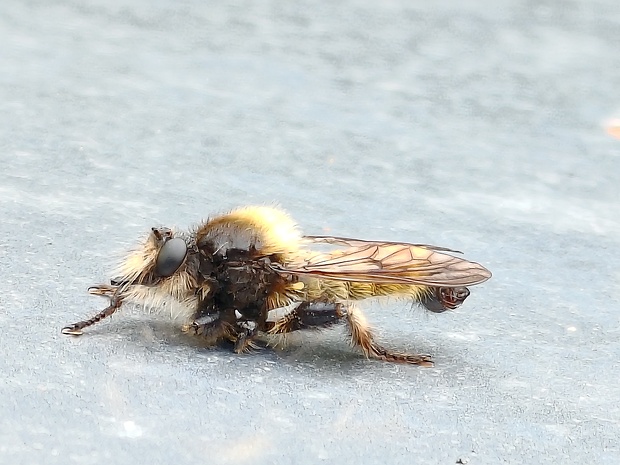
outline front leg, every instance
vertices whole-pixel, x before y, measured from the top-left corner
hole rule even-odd
[[[79,336],[83,334],[83,329],[99,322],[115,313],[122,306],[122,299],[118,294],[119,288],[115,286],[105,285],[100,285],[98,286],[94,286],[88,289],[90,294],[104,296],[109,298],[110,302],[109,306],[91,318],[86,320],[80,321],[62,328],[61,333],[67,335]]]
[[[190,324],[183,327],[182,330],[186,333],[201,337],[209,346],[213,346],[217,345],[225,340],[236,343],[238,337],[234,325],[218,317],[214,320],[204,323],[199,323],[198,321],[194,321]]]
[[[250,352],[254,349],[261,348],[255,341],[258,334],[258,324],[254,321],[249,320],[247,321],[240,321],[236,324],[238,337],[234,346],[234,352],[238,354]]]
[[[245,321],[232,324],[222,319],[218,319],[204,323],[199,323],[197,320],[182,328],[183,332],[193,335],[198,336],[210,346],[214,346],[226,341],[232,342],[234,345],[233,351],[238,354],[249,352],[253,349],[258,349],[259,345],[256,344],[255,340],[258,335],[257,326],[255,322],[251,321]]]
[[[239,310],[235,309],[234,314],[236,319],[235,326],[238,337],[234,347],[234,352],[239,354],[249,352],[260,347],[257,343],[257,338],[260,332],[265,330],[265,323],[267,312],[263,307],[252,304],[244,307]]]

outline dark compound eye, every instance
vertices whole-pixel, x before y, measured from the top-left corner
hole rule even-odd
[[[168,277],[174,274],[182,264],[187,254],[187,246],[184,240],[180,238],[174,238],[167,241],[160,250],[156,260],[156,274],[163,277]]]

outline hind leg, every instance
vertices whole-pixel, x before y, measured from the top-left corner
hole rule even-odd
[[[316,301],[314,302],[303,302],[286,315],[274,322],[269,322],[267,327],[270,334],[281,334],[304,329],[316,329],[328,327],[343,320],[347,323],[351,339],[351,344],[355,347],[359,347],[366,357],[392,362],[414,364],[427,367],[434,366],[428,355],[409,354],[392,351],[376,343],[366,319],[361,310],[352,305],[347,306],[341,303],[329,303]]]
[[[409,354],[389,350],[376,343],[366,319],[362,312],[355,305],[350,305],[347,309],[346,317],[351,338],[351,344],[356,347],[360,348],[367,358],[375,358],[386,361],[398,363],[406,363],[429,367],[433,366],[433,363],[428,355],[420,354]]]

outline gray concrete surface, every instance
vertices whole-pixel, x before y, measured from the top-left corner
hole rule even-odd
[[[620,457],[620,254],[620,141],[606,133],[607,120],[620,115],[620,8],[614,0],[558,2],[480,1],[453,2],[365,1],[321,2],[263,2],[27,1],[5,0],[0,8],[0,318],[0,464],[133,464],[137,463],[280,464],[354,463],[375,464],[619,463]],[[212,213],[254,203],[277,203],[290,211],[308,233],[423,242],[460,249],[495,272],[493,280],[476,288],[464,306],[451,314],[429,315],[400,301],[364,305],[386,346],[433,353],[437,367],[426,369],[369,361],[350,350],[340,329],[298,338],[288,348],[244,356],[204,348],[176,333],[163,321],[129,310],[76,339],[60,335],[60,327],[100,310],[104,302],[86,294],[86,287],[106,279],[115,258],[153,225],[191,225]]]

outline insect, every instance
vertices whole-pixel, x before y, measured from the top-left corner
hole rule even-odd
[[[181,322],[183,331],[203,338],[208,346],[228,342],[238,354],[257,347],[258,338],[266,334],[281,335],[300,330],[325,328],[342,322],[347,325],[352,345],[360,349],[365,356],[387,361],[433,366],[429,356],[390,350],[377,343],[363,314],[353,301],[382,296],[401,296],[412,300],[437,313],[460,306],[469,294],[468,286],[482,283],[492,276],[483,265],[452,255],[453,250],[427,245],[392,242],[378,242],[327,236],[302,236],[292,218],[279,209],[259,206],[242,208],[210,219],[186,234],[166,228],[154,228],[138,248],[125,257],[109,284],[94,285],[88,292],[109,298],[109,306],[91,318],[62,328],[63,334],[80,335],[84,329],[115,313],[124,304],[138,304],[150,309],[164,310],[175,320]],[[320,251],[320,244],[336,250]]]

